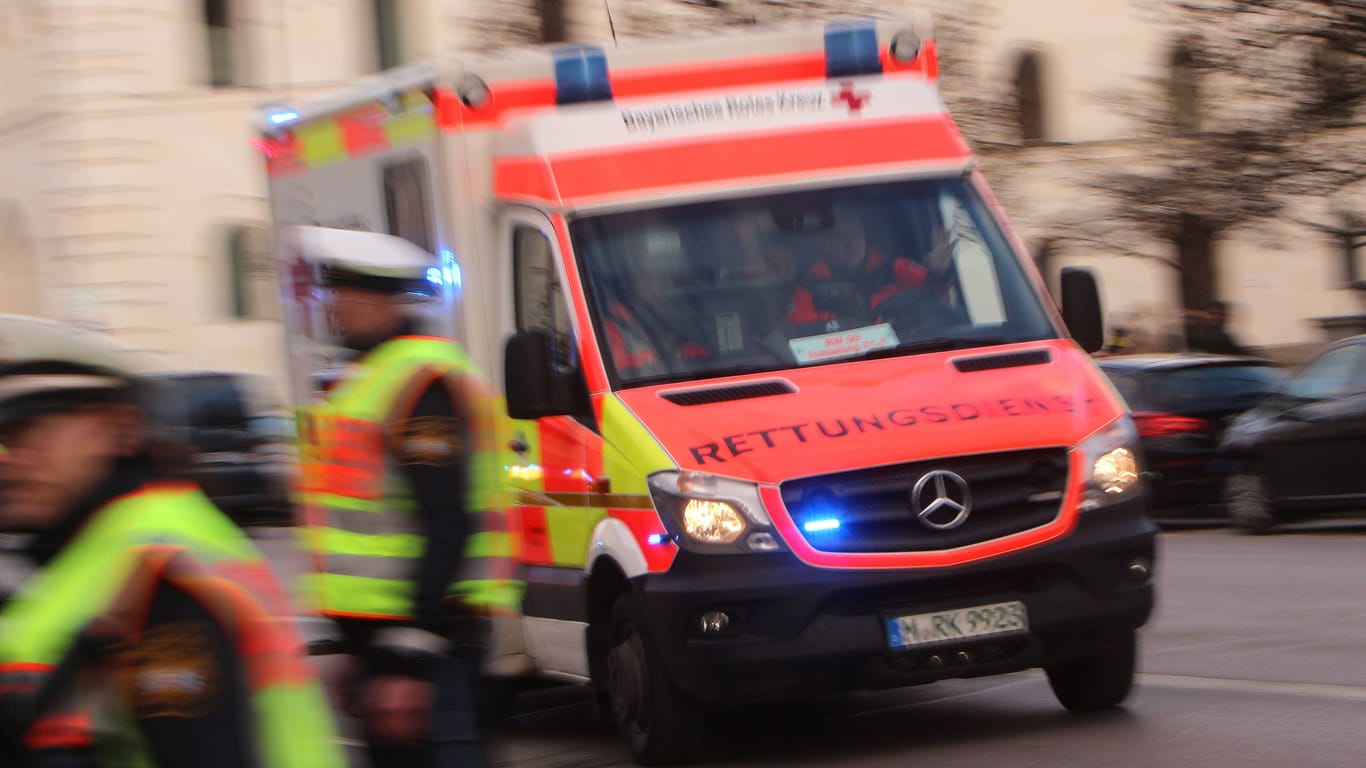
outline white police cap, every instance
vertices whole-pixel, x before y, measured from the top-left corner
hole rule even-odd
[[[28,397],[50,394],[125,390],[136,379],[149,371],[148,361],[135,349],[104,334],[70,325],[34,317],[18,315],[0,315],[0,406]]]
[[[304,259],[323,268],[374,278],[401,280],[421,280],[426,278],[428,269],[437,265],[435,257],[404,238],[381,233],[311,226],[296,226],[293,230],[296,246]]]

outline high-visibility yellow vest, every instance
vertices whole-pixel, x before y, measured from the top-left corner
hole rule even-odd
[[[454,582],[448,586],[447,596],[478,612],[513,613],[519,610],[522,588],[518,573],[515,539],[506,522],[506,503],[496,447],[500,433],[499,405],[474,375],[466,357],[452,341],[432,337],[406,336],[388,340],[355,363],[344,379],[331,389],[325,401],[309,410],[301,427],[301,470],[305,549],[313,553],[315,572],[306,576],[309,593],[325,616],[408,620],[414,617],[418,562],[426,548],[412,490],[385,443],[398,437],[388,432],[432,383],[444,379],[454,392],[461,393],[468,423],[466,514],[470,517],[470,532]]]
[[[324,693],[307,664],[302,640],[296,633],[288,603],[265,562],[245,536],[193,484],[151,484],[135,493],[117,498],[96,511],[74,539],[0,610],[0,712],[22,726],[27,748],[91,748],[102,767],[141,768],[152,764],[129,710],[108,703],[123,701],[121,697],[100,697],[100,708],[83,696],[53,699],[52,711],[36,712],[37,696],[92,621],[104,617],[139,615],[147,606],[158,583],[169,582],[183,589],[209,610],[235,643],[251,694],[255,754],[262,768],[344,768],[346,763]]]

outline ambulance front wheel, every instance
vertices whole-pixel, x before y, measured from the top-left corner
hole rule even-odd
[[[1100,711],[1118,707],[1131,691],[1136,668],[1136,635],[1131,631],[1120,636],[1088,656],[1045,668],[1048,680],[1057,699],[1068,711],[1081,713]]]
[[[628,591],[615,601],[609,620],[609,646],[606,659],[607,695],[612,719],[629,746],[636,761],[643,765],[675,765],[690,761],[698,752],[703,737],[704,711],[674,684],[663,667],[658,649],[651,640],[639,599]]]

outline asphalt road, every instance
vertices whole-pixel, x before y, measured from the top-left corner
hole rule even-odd
[[[1070,716],[1057,705],[1042,674],[1036,672],[847,697],[831,702],[745,711],[734,715],[711,739],[712,766],[980,766],[1143,766],[1361,768],[1366,760],[1366,526],[1322,524],[1254,538],[1219,529],[1172,531],[1161,536],[1159,612],[1142,634],[1140,685],[1123,710],[1095,716]],[[531,768],[594,768],[632,764],[616,740],[593,719],[580,688],[554,687],[523,695],[503,725],[494,751],[497,765]],[[287,579],[303,566],[284,531],[266,531],[256,538]],[[304,622],[310,634],[321,628]]]
[[[1264,537],[1247,537],[1222,529],[1170,531],[1161,537],[1159,611],[1142,634],[1140,687],[1121,711],[1093,716],[1071,716],[1057,705],[1040,671],[968,681],[947,681],[919,688],[850,696],[837,701],[738,713],[714,735],[709,763],[715,766],[979,766],[1144,766],[1362,768],[1366,761],[1366,525],[1308,525]],[[523,695],[503,725],[496,749],[497,764],[530,768],[591,768],[632,765],[621,747],[594,719],[579,688],[559,687]],[[285,540],[261,540],[286,572],[297,566]]]

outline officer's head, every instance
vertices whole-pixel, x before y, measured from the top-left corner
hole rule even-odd
[[[383,234],[313,227],[298,227],[299,247],[304,258],[316,265],[324,299],[343,344],[354,349],[367,348],[395,333],[407,319],[407,309],[416,299],[433,294],[433,286],[427,279],[428,270],[435,266],[434,257],[406,240]]]
[[[860,212],[851,206],[837,205],[833,209],[833,218],[830,228],[824,232],[823,247],[826,257],[832,265],[840,269],[851,270],[863,265],[867,254],[867,243],[865,231]]]
[[[133,372],[139,367],[135,352],[100,334],[34,318],[0,315],[0,484],[0,522],[6,529],[39,530],[50,527],[110,477],[119,461],[142,453],[147,433],[139,398],[139,381]]]

